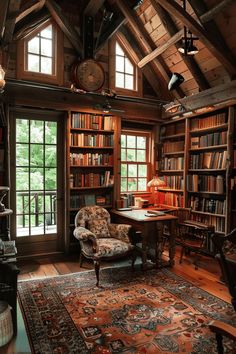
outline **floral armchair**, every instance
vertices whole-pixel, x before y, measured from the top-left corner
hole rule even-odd
[[[130,225],[122,224],[111,224],[109,212],[104,208],[97,206],[90,206],[80,209],[75,218],[75,227],[74,234],[75,238],[79,240],[81,248],[80,261],[80,266],[82,266],[83,258],[88,258],[94,261],[95,270],[97,281],[96,285],[99,286],[99,273],[101,260],[110,259],[114,259],[130,255],[132,256],[132,269],[136,258],[135,247],[131,244],[132,228]]]

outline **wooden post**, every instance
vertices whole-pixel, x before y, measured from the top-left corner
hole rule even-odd
[[[231,231],[231,226],[232,210],[231,205],[232,207],[232,198],[231,181],[231,177],[233,165],[233,155],[234,153],[233,148],[234,128],[235,110],[234,106],[230,106],[228,110],[228,121],[227,142],[227,156],[226,177],[226,209],[225,216],[226,214],[225,227],[225,232],[227,233]]]

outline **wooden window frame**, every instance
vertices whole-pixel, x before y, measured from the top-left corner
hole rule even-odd
[[[121,94],[128,96],[135,96],[142,97],[142,74],[140,69],[138,68],[137,63],[137,59],[134,54],[133,51],[132,47],[130,46],[126,43],[125,42],[121,36],[116,35],[116,36],[109,41],[109,87],[115,91],[116,93]],[[116,68],[115,70],[116,60],[116,42],[119,42],[118,43],[124,52],[127,57],[131,62],[134,67],[134,82],[135,86],[134,90],[132,90],[124,88],[116,87],[115,84]]]
[[[59,85],[63,85],[64,64],[63,43],[63,35],[58,27],[55,22],[50,19],[46,21],[46,22],[17,43],[17,79],[29,80]],[[50,25],[52,25],[52,74],[48,74],[37,72],[28,71],[26,68],[27,66],[27,54],[28,56],[27,45],[28,41],[35,37],[37,33],[41,32],[44,29]]]
[[[128,165],[130,164],[143,165],[143,164],[147,165],[147,183],[150,179],[152,166],[151,161],[151,145],[152,133],[147,131],[139,132],[141,131],[123,129],[121,132],[121,135],[132,135],[137,137],[138,136],[145,136],[146,138],[147,145],[146,146],[146,162],[140,162],[126,161],[120,160],[120,164],[124,163]],[[146,185],[146,190],[140,191],[139,190],[133,191],[120,191],[121,194],[130,193],[137,195],[135,194],[145,194],[149,192],[149,189]],[[120,180],[120,187],[121,185],[121,178]],[[128,181],[128,177],[126,177],[127,179]],[[137,148],[134,149],[137,150]]]

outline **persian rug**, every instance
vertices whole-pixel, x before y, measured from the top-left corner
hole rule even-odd
[[[236,326],[236,315],[231,305],[210,294],[166,269],[143,272],[138,270],[132,272],[131,268],[107,268],[101,270],[100,278],[101,288],[95,288],[95,271],[90,271],[44,279],[24,281],[18,283],[18,297],[26,325],[33,353],[41,354],[106,353],[144,354],[169,353],[217,353],[215,338],[208,328],[208,324],[213,318]],[[225,353],[235,353],[232,340],[225,340]]]

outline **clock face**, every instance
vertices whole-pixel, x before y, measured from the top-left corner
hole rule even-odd
[[[81,88],[87,91],[96,91],[100,89],[103,85],[104,84],[105,76],[104,71],[102,67],[99,63],[92,59],[87,59],[75,65],[73,75],[74,73],[74,78],[76,85],[77,85]]]

